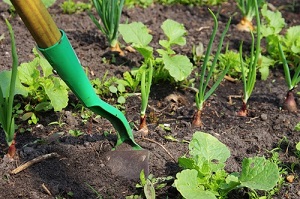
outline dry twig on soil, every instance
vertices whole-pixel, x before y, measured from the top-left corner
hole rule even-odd
[[[15,169],[11,171],[11,174],[16,174],[26,169],[34,164],[38,163],[47,159],[57,157],[55,158],[60,157],[57,153],[53,152],[55,153],[45,154],[43,155],[35,158],[21,165]]]

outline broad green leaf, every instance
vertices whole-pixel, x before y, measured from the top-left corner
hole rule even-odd
[[[49,63],[37,50],[36,48],[33,48],[33,52],[36,57],[39,61],[39,65],[41,66],[43,72],[43,76],[46,77],[47,77],[52,74],[53,74],[52,70],[53,70],[52,66]]]
[[[204,190],[204,187],[199,184],[198,177],[197,178],[198,173],[197,170],[193,169],[188,169],[184,170],[179,173],[177,173],[175,183],[174,181],[175,186],[184,198],[189,199],[216,199],[215,195],[209,191]]]
[[[124,96],[119,96],[117,100],[118,103],[121,104],[125,104],[126,100]]]
[[[49,79],[45,79],[41,84],[42,84],[46,93],[49,98],[54,109],[54,111],[60,111],[68,105],[68,92],[66,88],[60,79],[56,78],[52,79],[54,80]]]
[[[201,132],[195,132],[191,141],[189,145],[190,154],[193,156],[197,155],[205,158],[205,160],[212,161],[217,161],[220,163],[224,163],[230,156],[230,152],[228,148],[216,138],[213,136],[209,134]]]
[[[290,48],[290,50],[294,53],[300,53],[300,37],[299,39],[300,31],[300,26],[298,25],[299,26],[294,26],[289,28],[286,33],[284,40],[286,47]]]
[[[274,163],[268,160],[267,160],[263,157],[255,157],[251,158],[246,158],[243,160],[242,167],[242,171],[241,175],[239,179],[241,183],[241,186],[247,187],[251,189],[264,190],[266,191],[272,189],[277,183],[279,179],[279,171],[278,166]]]
[[[151,182],[148,178],[144,187],[144,191],[146,198],[147,199],[155,199],[155,190],[152,182]]]
[[[18,68],[18,72],[20,81],[24,84],[27,85],[34,85],[39,77],[40,77],[40,73],[37,69],[37,67],[39,63],[39,58],[35,58],[34,60],[28,63],[22,63]]]
[[[11,76],[11,71],[5,71],[7,70],[0,72],[0,85],[3,93],[3,97],[6,98],[8,97],[9,93],[8,91],[10,86]],[[18,76],[18,74],[16,78],[15,91],[15,95],[19,94],[25,97],[27,97],[28,93],[27,88],[22,85]]]
[[[111,93],[117,93],[118,91],[117,87],[113,85],[109,86],[109,89]]]
[[[170,56],[164,53],[162,57],[165,68],[166,69],[168,70],[169,74],[173,77],[176,82],[185,80],[191,73],[193,69],[193,65],[188,58],[188,57],[181,55]]]
[[[123,38],[126,43],[131,43],[135,46],[144,47],[148,45],[151,41],[152,39],[152,35],[149,34],[148,31],[147,27],[142,23],[140,22],[132,22],[134,23],[126,24],[120,24],[119,27],[119,31],[121,34]]]
[[[182,46],[186,44],[186,40],[184,36],[185,36],[186,32],[184,25],[170,19],[166,19],[168,20],[164,21],[161,27],[168,38],[168,40],[161,40],[159,41],[160,45],[161,45],[166,48],[170,48],[170,46],[175,44],[180,45]]]
[[[178,164],[185,169],[194,169],[199,170],[199,169],[197,165],[193,159],[191,158],[182,157],[178,158]]]
[[[299,152],[300,150],[300,143],[299,141],[296,145],[296,148]]]
[[[263,17],[264,23],[263,23],[261,28],[261,32],[264,37],[275,34],[279,34],[282,29],[285,25],[285,21],[280,12],[278,11],[272,12],[274,11],[267,10],[267,4],[264,4],[261,10],[262,15]]]
[[[270,70],[268,69],[272,66],[274,66],[275,62],[274,60],[269,58],[265,56],[261,56],[259,60],[259,69],[258,69],[261,75],[261,79],[264,80],[266,80],[268,78]]]

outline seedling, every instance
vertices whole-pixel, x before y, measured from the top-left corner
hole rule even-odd
[[[253,91],[255,85],[258,61],[260,56],[261,49],[260,48],[261,37],[260,28],[260,19],[257,2],[255,0],[256,22],[257,26],[256,33],[256,47],[255,44],[255,40],[254,35],[252,31],[250,32],[251,34],[252,39],[250,57],[250,61],[248,69],[249,69],[248,75],[246,78],[246,72],[244,66],[242,54],[242,43],[241,43],[239,51],[240,51],[240,60],[242,72],[243,90],[243,95],[242,106],[238,113],[237,114],[244,117],[247,116],[248,112],[247,103]],[[255,53],[254,50],[254,45],[255,47]]]
[[[10,36],[11,42],[11,49],[13,62],[12,65],[12,69],[10,81],[9,88],[5,90],[0,86],[0,123],[5,133],[5,137],[7,145],[9,146],[8,153],[9,154],[7,154],[9,158],[14,158],[16,152],[15,143],[15,122],[13,114],[13,105],[17,75],[18,59],[16,48],[15,40],[14,37],[14,33],[11,24],[6,19],[6,24],[8,28]]]
[[[76,137],[78,137],[84,134],[85,133],[79,130],[71,130],[73,129],[69,130],[69,132],[68,132],[71,136]]]
[[[141,189],[143,190],[141,194],[139,195],[134,195],[126,196],[126,199],[135,199],[142,198],[151,199],[155,199],[156,197],[156,191],[154,190],[159,190],[163,188],[167,185],[167,183],[171,182],[175,179],[171,176],[163,177],[159,177],[155,178],[153,174],[149,174],[147,177],[143,169],[140,174],[140,183],[136,184],[136,188]]]
[[[237,1],[237,5],[240,10],[243,17],[237,26],[237,29],[241,31],[248,31],[246,32],[254,31],[254,27],[252,23],[252,19],[255,17],[256,13],[255,9],[255,4],[260,7],[261,6],[263,5],[264,1],[265,0],[235,0]]]
[[[66,0],[68,1],[64,1],[60,6],[62,9],[64,14],[65,13],[70,14],[84,12],[82,11],[89,10],[90,10],[92,6],[91,3],[75,2],[72,0]]]
[[[201,120],[201,116],[205,101],[210,97],[219,85],[223,79],[227,72],[230,66],[229,63],[223,71],[218,77],[211,88],[207,91],[208,85],[212,76],[218,60],[223,43],[224,38],[229,28],[230,23],[231,19],[227,22],[225,29],[222,34],[218,47],[217,51],[210,68],[208,74],[206,74],[207,72],[207,66],[211,52],[212,46],[217,32],[218,26],[218,22],[216,17],[213,12],[210,9],[209,11],[212,16],[214,20],[214,27],[213,32],[211,36],[201,69],[200,79],[199,84],[199,89],[195,96],[195,100],[197,109],[193,117],[192,125],[197,127],[201,127],[203,124]]]
[[[136,71],[132,71],[130,75],[127,72],[126,81],[134,89],[137,87],[137,82],[141,82],[141,93],[142,99],[140,115],[140,126],[139,128],[143,137],[148,134],[148,130],[146,122],[146,108],[147,108],[150,89],[152,82],[160,80],[169,80],[171,76],[173,81],[177,82],[184,81],[192,71],[192,64],[187,56],[175,54],[175,51],[171,49],[175,45],[185,45],[186,41],[184,36],[186,33],[184,26],[170,19],[164,21],[161,27],[167,38],[166,40],[160,40],[159,44],[163,47],[156,50],[160,56],[155,59],[153,49],[149,44],[152,40],[152,36],[145,25],[139,22],[135,22],[128,24],[120,24],[120,32],[122,35],[125,42],[129,43],[143,56],[144,60],[142,66]],[[135,76],[133,81],[133,79],[131,75]]]
[[[18,75],[21,82],[24,86],[24,88],[29,94],[29,99],[33,108],[32,110],[38,111],[54,109],[54,111],[60,111],[68,105],[68,88],[64,82],[59,78],[55,76],[52,70],[51,66],[45,58],[39,54],[37,50],[34,47],[33,51],[35,58],[31,61],[27,63],[23,63],[19,66],[18,71]],[[39,66],[41,69],[40,71]]]
[[[286,83],[288,87],[288,91],[286,95],[286,98],[283,104],[283,108],[291,112],[297,112],[297,106],[294,95],[293,91],[297,86],[300,81],[300,63],[295,69],[295,71],[292,78],[291,79],[290,69],[289,67],[285,56],[280,43],[278,43],[279,52],[283,65]]]
[[[124,56],[124,53],[120,48],[118,40],[118,32],[121,14],[123,8],[124,0],[92,0],[93,4],[96,9],[97,13],[102,23],[101,25],[94,15],[90,12],[89,11],[89,15],[91,19],[97,27],[106,37],[110,45],[111,49],[111,51],[115,51],[119,53],[120,55]]]
[[[184,198],[188,199],[199,198],[211,199],[222,198],[226,198],[229,192],[242,187],[246,187],[252,190],[263,190],[267,191],[276,186],[279,179],[279,170],[277,164],[262,157],[245,158],[242,163],[242,169],[241,173],[232,173],[230,174],[225,171],[225,162],[230,156],[230,152],[228,148],[216,138],[209,134],[201,132],[195,132],[189,146],[189,157],[183,156],[178,161],[180,166],[183,167],[183,171],[177,173],[174,185]]]
[[[140,120],[140,124],[139,129],[143,137],[148,135],[148,129],[146,121],[146,111],[148,104],[150,90],[152,83],[153,69],[152,60],[149,60],[148,63],[144,63],[146,64],[146,68],[143,70],[141,80],[141,101]]]

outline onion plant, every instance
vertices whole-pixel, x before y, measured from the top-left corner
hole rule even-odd
[[[207,88],[209,87],[209,83],[213,75],[213,72],[216,66],[220,53],[223,43],[223,41],[228,30],[230,25],[231,19],[227,22],[225,29],[222,34],[217,50],[217,51],[214,57],[208,73],[207,75],[207,66],[211,52],[213,43],[214,40],[218,29],[218,22],[216,17],[213,12],[210,10],[209,11],[212,16],[214,20],[214,26],[212,34],[209,41],[208,47],[206,52],[201,70],[200,77],[199,85],[199,89],[195,96],[195,100],[197,109],[193,117],[192,125],[196,127],[201,127],[202,125],[201,117],[202,109],[203,111],[205,101],[210,97],[219,85],[223,79],[227,72],[230,66],[231,65],[227,65],[222,73],[218,76],[216,80],[210,88],[208,91]]]
[[[243,16],[241,20],[237,26],[237,29],[241,31],[253,31],[254,29],[254,27],[252,23],[252,19],[256,16],[255,5],[256,2],[258,6],[260,6],[266,1],[262,0],[236,0],[237,4],[237,6],[241,12],[242,16]]]
[[[292,78],[291,79],[290,69],[289,67],[285,56],[280,43],[278,41],[278,46],[280,57],[282,61],[284,70],[285,78],[288,88],[288,93],[287,91],[285,102],[284,100],[283,108],[291,112],[296,112],[297,110],[297,106],[295,100],[293,91],[297,86],[300,81],[300,63],[295,69],[295,71]]]
[[[16,152],[15,143],[15,122],[13,114],[13,104],[15,92],[15,89],[17,74],[18,59],[17,54],[15,42],[14,35],[11,24],[6,19],[6,23],[10,34],[11,42],[11,49],[13,61],[9,89],[5,90],[0,87],[0,123],[5,133],[5,135],[6,141],[9,147],[8,152],[8,157],[13,158]]]
[[[118,40],[118,31],[120,20],[121,15],[124,3],[124,0],[92,0],[93,4],[102,23],[99,22],[94,15],[90,12],[89,11],[89,15],[91,19],[99,30],[105,35],[110,45],[112,51],[120,52],[118,53],[123,56],[125,54],[124,53],[120,48]]]
[[[246,77],[244,65],[242,55],[242,44],[241,42],[240,49],[240,59],[242,75],[243,87],[243,99],[242,106],[238,113],[239,116],[247,116],[248,112],[247,105],[247,103],[253,91],[255,85],[258,61],[261,54],[260,41],[261,41],[260,22],[260,18],[259,14],[257,1],[255,1],[255,5],[256,21],[257,26],[256,31],[256,43],[255,45],[255,40],[253,32],[251,30],[251,35],[252,39],[250,57],[249,69],[247,77]],[[254,50],[255,47],[255,52]]]
[[[142,69],[141,80],[141,102],[140,119],[140,123],[139,130],[141,133],[142,137],[147,136],[149,131],[148,130],[146,119],[146,110],[148,105],[148,101],[150,92],[151,84],[152,86],[153,69],[153,65],[152,60],[148,60],[147,63],[145,63],[146,68],[145,69],[141,68]]]

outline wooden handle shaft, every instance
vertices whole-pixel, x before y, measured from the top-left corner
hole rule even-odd
[[[61,34],[59,30],[48,11],[44,5],[40,0],[11,0],[11,2],[14,6],[17,12],[28,29],[39,47],[42,48],[46,48],[52,46],[58,42],[61,38]]]

